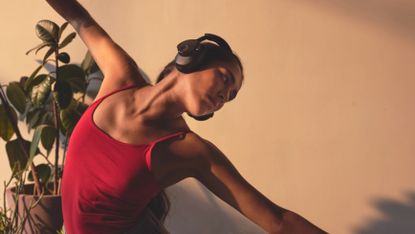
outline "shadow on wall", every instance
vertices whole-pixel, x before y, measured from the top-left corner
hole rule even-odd
[[[373,202],[374,206],[380,211],[383,216],[383,219],[374,220],[370,221],[367,225],[355,229],[353,233],[362,234],[406,234],[415,233],[415,192],[411,192],[406,194],[409,199],[407,203],[401,203],[393,200],[387,199],[378,199]]]
[[[223,202],[196,180],[188,178],[170,187],[166,190],[171,202],[171,209],[165,222],[165,226],[169,230],[171,234],[191,233],[206,234],[218,233],[241,234],[266,234],[263,230],[242,215],[237,211]]]
[[[380,26],[381,28],[389,31],[392,33],[398,33],[404,36],[414,39],[415,37],[415,1],[409,0],[367,0],[363,1],[359,0],[350,0],[346,1],[342,0],[317,0],[313,1],[301,1],[304,3],[311,3],[313,7],[323,7],[327,8],[331,11],[336,12],[359,19],[363,20],[376,26]]]

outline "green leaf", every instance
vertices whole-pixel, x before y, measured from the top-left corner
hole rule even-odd
[[[96,72],[99,71],[99,68],[88,50],[81,64],[82,69],[84,70],[86,74],[91,74]]]
[[[51,124],[49,117],[47,112],[44,113],[46,114],[42,114],[41,121],[40,119],[39,126],[40,124],[44,124],[48,125]],[[45,111],[43,108],[42,113]],[[52,123],[53,125],[53,122]]]
[[[33,78],[29,78],[26,82],[25,85],[27,93],[28,91],[30,94],[33,88],[33,87],[43,82],[43,81],[49,76],[45,74],[41,74]]]
[[[26,76],[22,76],[19,81],[19,85],[21,89],[25,93],[25,97],[27,95],[26,88],[25,90],[26,83],[29,78]]]
[[[36,49],[37,49],[35,53],[36,55],[38,51],[48,45],[50,45],[50,43],[48,42],[42,42],[42,43],[38,45],[26,52],[26,56],[27,55],[32,51]]]
[[[63,169],[62,165],[58,165],[57,173],[57,177],[60,178],[62,178],[63,174]],[[52,175],[54,179],[55,172],[54,170],[55,166],[51,166],[52,170]]]
[[[77,103],[76,110],[77,108],[77,113],[78,111],[81,115],[87,110],[88,106],[88,105],[82,102],[75,102]]]
[[[38,125],[39,125],[42,114],[41,116],[42,112],[43,114],[42,108],[36,107],[29,109],[26,116],[26,123],[28,127],[28,131],[30,134],[30,130],[34,128]]]
[[[33,87],[31,91],[31,100],[35,105],[39,105],[44,104],[46,100],[49,96],[51,91],[51,79],[49,76],[45,76],[47,77],[40,83],[34,86]]]
[[[35,111],[34,112],[30,112],[28,115],[28,125],[29,129],[33,129],[34,128],[38,125],[41,118],[41,109],[35,109]]]
[[[21,147],[18,139],[16,139],[6,143],[6,151],[8,156],[10,168],[13,170],[13,175],[17,174],[15,173],[20,173],[27,168],[29,164],[28,161],[28,153],[30,149],[30,145],[31,143],[29,141],[23,140],[22,145],[23,143],[23,150]],[[39,152],[41,151],[37,151],[37,153]]]
[[[37,122],[33,125],[33,128],[35,128],[40,125],[43,124],[45,124],[45,116],[47,113],[47,109],[46,111],[45,107],[41,107],[39,110],[39,118]],[[47,104],[45,105],[49,105],[51,104]]]
[[[70,57],[68,53],[64,52],[62,54],[61,52],[58,56],[58,60],[66,64],[70,62]]]
[[[50,151],[51,150],[56,139],[56,128],[52,126],[48,126],[44,128],[41,134],[41,141],[42,145],[47,151],[47,155],[49,155]]]
[[[41,69],[43,66],[44,65],[39,65],[41,66],[38,66],[26,81],[24,86],[24,90],[27,92],[29,90],[28,86],[30,86],[30,85],[35,78],[37,74]]]
[[[6,145],[6,150],[8,157],[9,161],[9,165],[12,170],[13,175],[23,171],[27,163],[27,157],[25,152],[21,149],[17,139],[15,139],[15,140],[7,142]],[[29,144],[22,143],[26,146]],[[29,145],[30,147],[30,142]]]
[[[83,105],[76,101],[77,100],[72,99],[70,105],[65,109],[60,111],[60,116],[62,125],[66,131],[67,131],[69,136],[70,136],[73,130],[73,129],[81,117],[83,112],[81,111],[84,107]],[[80,105],[81,107],[78,106]]]
[[[40,182],[43,184],[47,183],[50,179],[52,172],[51,167],[47,164],[40,164],[36,166],[36,171],[37,171]],[[28,181],[34,181],[32,173],[32,171],[30,171],[28,175]]]
[[[70,103],[73,96],[73,92],[70,84],[67,82],[61,79],[59,79],[55,84],[54,90],[53,94],[55,98],[60,109],[64,109],[68,107]]]
[[[42,130],[49,125],[40,125],[38,126],[37,126],[33,135],[32,141],[30,146],[29,157],[29,161],[33,161],[32,160],[35,155],[38,148],[39,143],[41,138]]]
[[[22,90],[24,90],[25,85],[29,77],[25,76],[22,76],[19,81],[19,84]]]
[[[61,26],[59,30],[58,38],[58,42],[60,39],[62,34],[66,28],[69,23],[70,22],[64,22]]]
[[[59,46],[59,49],[61,49],[65,47],[67,45],[76,37],[76,33],[74,32],[73,32],[69,34],[62,42]]]
[[[39,38],[45,42],[56,43],[57,43],[58,39],[59,30],[59,26],[55,23],[49,20],[40,20],[37,24],[35,28],[36,28],[36,33]]]
[[[25,94],[21,88],[19,83],[17,82],[10,82],[8,86],[6,92],[7,97],[10,102],[20,113],[24,113],[25,112],[26,102],[26,98]]]
[[[42,49],[48,46],[52,46],[51,45],[50,43],[46,43],[46,44],[41,46],[38,48],[37,49],[35,52],[35,54],[36,56],[38,52]]]
[[[0,135],[3,140],[8,141],[11,139],[14,134],[14,130],[12,124],[9,120],[6,114],[6,111],[4,107],[4,104],[0,104]],[[13,108],[12,110],[11,108],[12,116],[16,119],[17,119],[17,115]]]
[[[85,55],[83,60],[81,64],[82,69],[86,72],[88,72],[93,62],[93,59],[89,51],[90,50],[88,50]]]
[[[86,82],[85,77],[86,77],[85,73],[83,69],[77,65],[73,64],[68,64],[70,65],[66,65],[59,67],[58,73],[59,75],[59,79],[63,80],[69,83],[74,93],[75,92],[85,92],[86,86]]]
[[[43,60],[43,64],[45,64],[47,59],[54,53],[55,49],[54,47],[51,47],[47,52],[44,57]]]

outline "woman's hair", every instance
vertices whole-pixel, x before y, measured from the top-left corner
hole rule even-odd
[[[203,43],[207,50],[206,57],[204,63],[206,65],[214,61],[221,61],[225,62],[230,61],[236,61],[240,67],[242,75],[242,81],[244,77],[243,72],[243,67],[241,62],[238,56],[234,53],[230,54],[225,51],[217,45],[212,43]],[[155,197],[151,201],[148,206],[157,218],[163,223],[170,209],[170,202],[168,197],[165,191],[163,190]],[[160,82],[164,78],[171,72],[172,72],[175,67],[175,61],[174,59],[166,65],[157,78],[156,83]],[[204,67],[203,64],[200,69]]]
[[[148,207],[153,213],[158,220],[162,223],[164,223],[165,220],[170,209],[170,201],[165,191],[166,190],[162,190],[157,196],[152,199],[148,205]]]

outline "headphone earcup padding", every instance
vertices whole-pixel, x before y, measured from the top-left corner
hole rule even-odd
[[[183,45],[184,41],[178,45],[178,49],[180,46],[183,47],[187,47],[183,50],[188,50],[188,48],[193,48],[193,50],[189,51],[184,51],[181,54],[180,52],[176,55],[175,60],[176,68],[181,72],[186,73],[190,73],[196,71],[204,61],[206,50],[203,44],[199,44],[198,46],[190,45],[186,46],[185,44]]]

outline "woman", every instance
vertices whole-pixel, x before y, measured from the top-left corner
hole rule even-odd
[[[243,69],[238,57],[233,54],[228,44],[218,36],[208,34],[197,40],[185,41],[178,46],[179,52],[175,60],[168,64],[155,85],[148,84],[140,73],[137,65],[125,51],[117,45],[76,0],[46,0],[50,5],[73,26],[89,50],[105,77],[96,98],[83,115],[74,130],[69,144],[62,184],[62,204],[65,228],[68,233],[160,233],[167,232],[161,224],[166,214],[167,204],[163,197],[163,189],[188,177],[196,178],[219,197],[269,233],[325,233],[299,215],[273,203],[258,191],[242,177],[222,152],[213,144],[190,130],[181,114],[186,113],[200,121],[209,118],[225,104],[235,98],[242,85],[243,79]],[[205,42],[206,39],[217,43]]]

